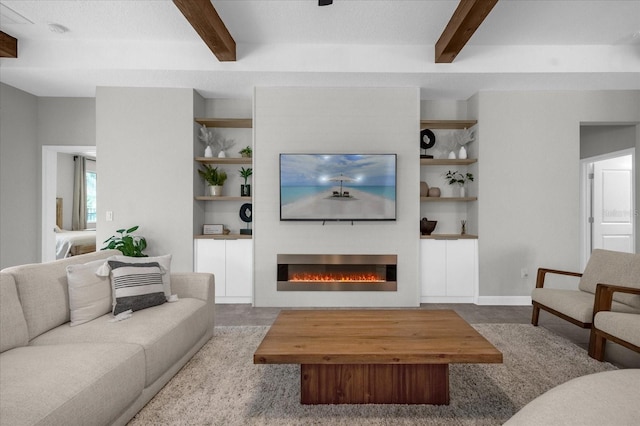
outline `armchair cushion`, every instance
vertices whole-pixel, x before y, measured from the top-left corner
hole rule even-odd
[[[597,249],[592,252],[591,256],[579,283],[579,289],[583,291],[595,294],[597,284],[612,284],[625,287],[640,288],[640,254],[635,254]],[[640,310],[640,295],[636,295],[620,293],[614,294],[614,300],[636,308]]]
[[[560,312],[583,323],[591,323],[593,312],[594,295],[589,293],[573,290],[566,290],[546,288],[535,288],[532,292],[532,300],[550,308]]]
[[[640,347],[640,314],[625,313],[606,311],[601,311],[596,314],[594,320],[594,326],[598,329],[606,333],[633,344],[634,345]]]

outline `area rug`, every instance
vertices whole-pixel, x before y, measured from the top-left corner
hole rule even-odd
[[[595,361],[588,356],[585,350],[545,329],[525,324],[477,324],[472,325],[503,353],[504,364],[452,364],[450,368],[450,406],[410,405],[324,405],[308,406],[300,405],[299,365],[254,365],[251,358],[269,327],[216,327],[214,336],[190,361],[130,422],[130,426],[153,425],[400,425],[500,425],[527,403],[551,388],[576,377],[597,372],[616,369],[612,364]]]

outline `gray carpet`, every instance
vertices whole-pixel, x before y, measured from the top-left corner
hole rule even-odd
[[[585,350],[543,328],[524,324],[478,324],[472,325],[504,354],[504,364],[452,364],[450,370],[450,406],[406,405],[341,405],[303,406],[299,404],[299,367],[295,365],[253,365],[252,355],[269,327],[216,327],[214,336],[170,382],[131,420],[130,425],[401,425],[500,425],[531,400],[553,387],[576,377],[596,372],[616,369],[611,364],[599,362],[589,358]]]

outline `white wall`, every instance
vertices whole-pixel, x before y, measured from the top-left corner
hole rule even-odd
[[[96,138],[99,160],[97,164],[99,201],[98,208],[97,241],[102,241],[114,234],[117,229],[140,225],[139,234],[146,236],[149,246],[146,253],[150,255],[173,254],[172,271],[193,271],[193,202],[194,92],[190,89],[118,88],[98,87],[96,99]],[[105,211],[113,211],[113,222],[105,222]]]
[[[37,141],[37,97],[0,82],[0,268],[38,261],[40,256],[39,227],[39,183],[40,157]]]
[[[254,300],[255,306],[417,306],[419,302],[418,248],[419,244],[419,173],[418,169],[419,147],[419,93],[417,88],[394,89],[380,88],[274,88],[260,87],[255,89],[254,100],[254,218],[255,283]],[[279,153],[396,153],[398,170],[397,203],[397,222],[357,222],[353,225],[343,222],[328,222],[323,227],[322,222],[279,222]],[[277,253],[398,254],[398,292],[276,292],[276,257]]]
[[[479,154],[479,242],[480,296],[528,296],[535,285],[535,272],[539,266],[578,271],[580,262],[579,173],[581,123],[640,123],[640,91],[578,92],[564,91],[559,92],[482,92],[477,95],[480,135]],[[519,278],[522,267],[529,269],[529,279]]]
[[[636,147],[636,125],[618,125],[614,126],[606,125],[584,125],[580,127],[580,158],[584,159],[627,149]]]

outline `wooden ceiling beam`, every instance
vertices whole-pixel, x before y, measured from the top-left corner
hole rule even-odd
[[[17,45],[17,39],[5,33],[0,31],[0,57],[13,58],[18,58]]]
[[[498,0],[460,0],[459,4],[435,46],[435,63],[451,63],[456,57],[494,7]]]
[[[212,4],[210,0],[173,0],[174,3],[206,44],[218,59],[220,61],[236,61],[236,43]]]

